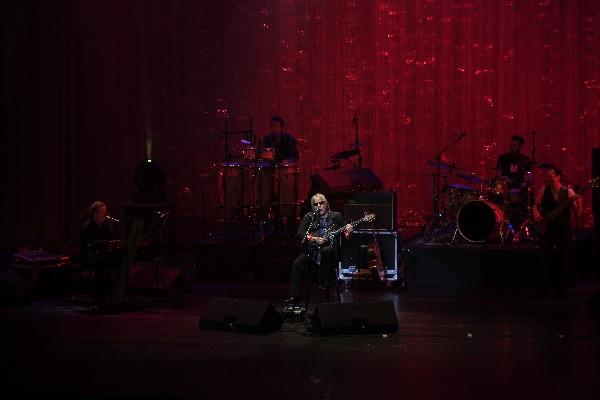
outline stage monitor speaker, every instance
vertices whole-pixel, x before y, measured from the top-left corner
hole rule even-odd
[[[206,309],[202,315],[199,322],[200,326],[207,329],[226,330],[253,333],[267,333],[276,331],[280,329],[283,323],[283,318],[270,302],[215,297],[210,299]]]
[[[320,171],[311,177],[314,190],[325,194],[351,192],[370,191],[383,190],[383,184],[379,178],[369,168],[360,168],[358,169],[338,169],[326,171]]]
[[[318,304],[312,317],[311,321],[313,331],[319,334],[329,335],[334,334],[354,334],[377,333],[393,333],[398,331],[398,321],[392,301],[386,301],[384,302],[346,303],[326,303]]]
[[[344,215],[346,220],[350,221],[358,219],[363,217],[365,211],[376,214],[375,227],[376,230],[394,231],[396,228],[395,217],[396,201],[396,192],[392,191],[386,192],[362,192],[352,193],[347,196]],[[370,223],[364,223],[355,229],[370,229]]]
[[[594,215],[595,227],[596,231],[600,233],[600,188],[594,187],[592,191],[592,210]],[[592,177],[600,179],[600,148],[592,148]]]

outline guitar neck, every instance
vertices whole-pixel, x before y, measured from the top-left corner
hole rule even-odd
[[[339,234],[340,233],[345,229],[345,225],[329,233],[328,237],[329,236],[332,238]],[[354,227],[367,220],[366,216],[365,218],[364,216],[363,218],[356,220],[348,224],[350,225],[353,227]]]

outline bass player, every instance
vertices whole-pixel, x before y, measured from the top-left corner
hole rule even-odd
[[[552,289],[561,299],[565,299],[567,282],[572,274],[572,244],[573,229],[582,209],[582,201],[580,196],[575,194],[574,190],[562,185],[561,180],[562,172],[558,167],[552,166],[546,170],[545,179],[545,185],[538,191],[533,208],[533,214],[535,222],[544,229],[538,229],[541,237],[540,243],[542,260],[542,268],[544,272],[544,289]]]

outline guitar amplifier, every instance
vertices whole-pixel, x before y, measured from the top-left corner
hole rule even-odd
[[[348,240],[342,239],[341,246],[339,268],[339,279],[346,280],[351,280],[358,268],[359,270],[368,271],[368,262],[370,258],[367,247],[373,243],[373,232],[365,230],[363,231],[354,231]],[[385,276],[385,280],[394,281],[398,279],[398,256],[399,252],[398,235],[396,232],[390,232],[376,231],[375,235],[382,257],[382,261],[386,271]]]
[[[396,231],[395,213],[396,205],[396,192],[390,191],[388,192],[368,192],[354,193],[350,194],[346,201],[344,212],[346,220],[355,220],[363,217],[365,211],[376,215],[375,224],[375,230],[380,231]],[[363,229],[367,230],[371,227],[370,223],[364,223],[358,226],[358,230]]]

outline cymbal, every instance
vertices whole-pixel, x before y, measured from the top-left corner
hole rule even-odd
[[[439,161],[439,168],[442,169],[465,171],[464,169],[459,167],[452,164],[449,164],[442,161]],[[425,163],[429,166],[437,169],[438,167],[438,161],[433,159],[430,159]]]
[[[459,172],[455,174],[455,175],[460,178],[469,182],[479,184],[489,184],[489,181],[486,179],[473,174],[461,172]]]
[[[456,189],[463,190],[476,191],[478,190],[474,188],[469,186],[458,184],[450,184],[446,185],[446,188]]]

